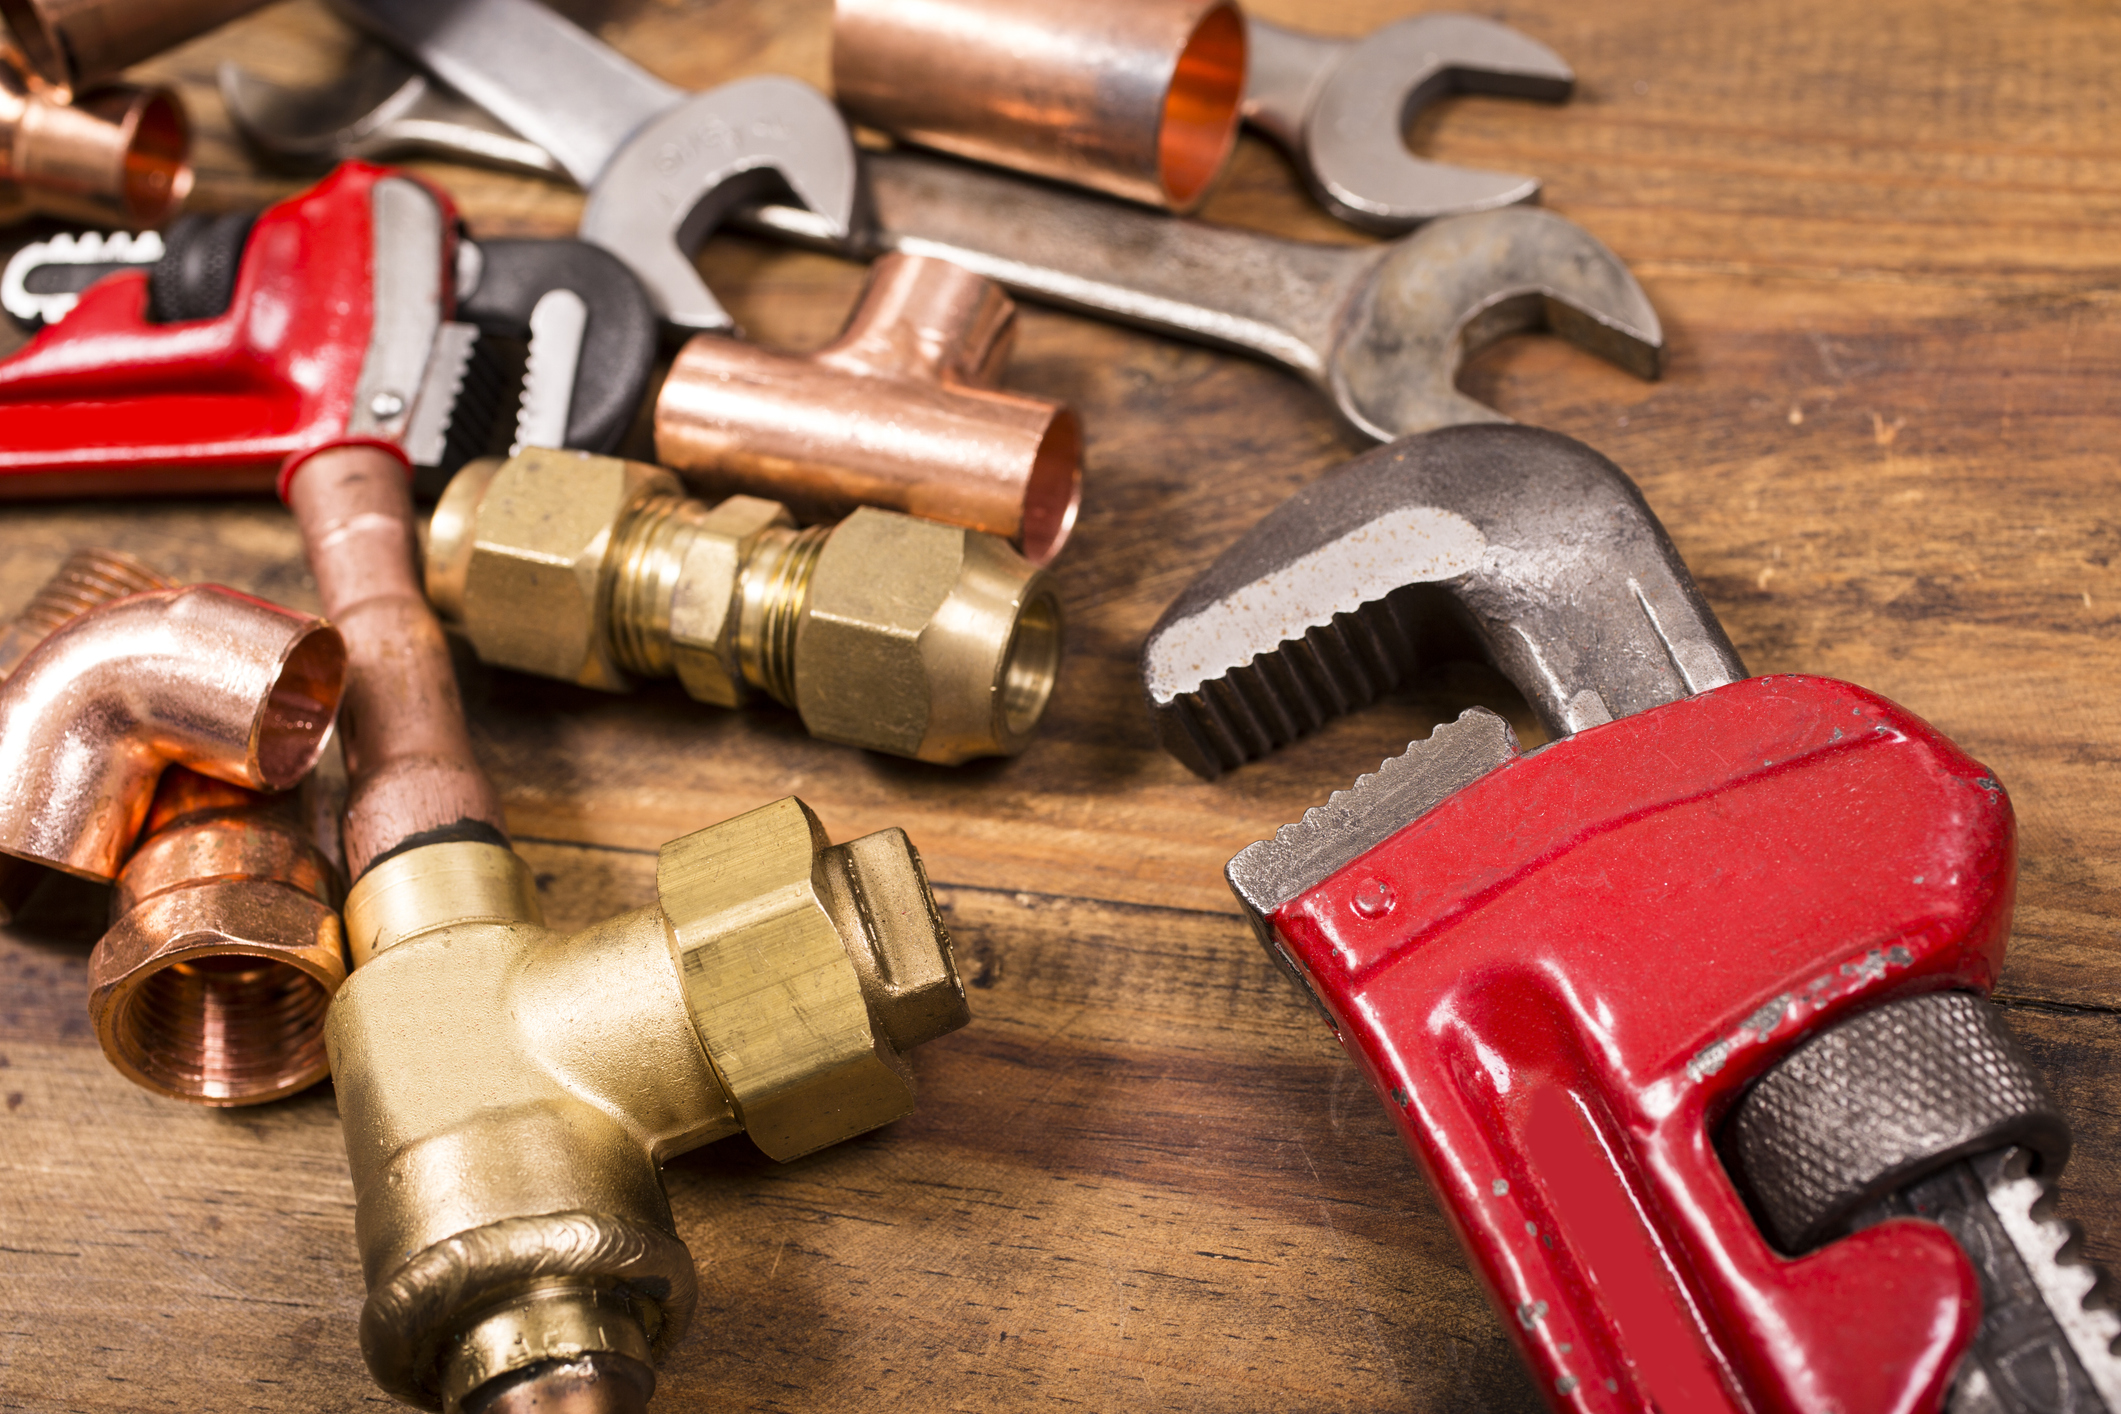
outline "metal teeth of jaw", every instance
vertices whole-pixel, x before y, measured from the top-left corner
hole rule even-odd
[[[1438,805],[1450,795],[1519,754],[1515,734],[1505,719],[1483,708],[1472,708],[1340,792],[1307,811],[1299,822],[1279,828],[1274,839],[1251,844],[1231,860],[1225,875],[1259,926],[1265,915],[1301,894]]]
[[[2106,1410],[2121,1414],[2121,1359],[2115,1358],[2115,1342],[2121,1338],[2121,1315],[2116,1315],[2106,1274],[2081,1256],[2081,1231],[2074,1222],[2053,1217],[2054,1195],[2049,1182],[2028,1172],[2030,1157],[2024,1149],[2015,1148],[1973,1159],[1973,1168],[1986,1186],[1988,1201]]]
[[[1415,661],[1416,626],[1423,611],[1419,587],[1409,587],[1317,626],[1171,700],[1159,713],[1159,729],[1167,749],[1210,777],[1265,756],[1333,720],[1368,705],[1400,684]]]
[[[404,451],[415,466],[437,466],[443,459],[451,426],[464,415],[459,404],[467,370],[480,332],[469,324],[444,323],[436,336],[403,439]]]

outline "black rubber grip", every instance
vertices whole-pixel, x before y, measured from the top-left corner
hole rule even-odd
[[[596,452],[611,451],[626,434],[645,395],[658,347],[659,328],[655,311],[639,281],[621,261],[599,247],[571,239],[480,241],[483,269],[476,291],[460,301],[457,318],[478,326],[483,333],[516,339],[528,338],[530,315],[541,297],[554,289],[569,289],[581,297],[589,312],[571,398],[565,439],[568,448]]]
[[[182,217],[164,234],[165,254],[150,270],[148,319],[156,323],[174,323],[219,317],[230,309],[244,250],[257,217],[255,213],[229,213],[215,216],[197,215]]]

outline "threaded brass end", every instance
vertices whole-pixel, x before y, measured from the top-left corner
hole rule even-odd
[[[4,679],[45,637],[88,611],[132,594],[176,588],[176,583],[130,555],[110,549],[86,548],[75,551],[62,563],[19,616],[0,633],[0,679]]]
[[[820,554],[835,527],[829,523],[798,531],[774,530],[763,536],[742,569],[742,618],[738,644],[745,679],[785,706],[796,706],[795,683],[797,633],[808,606],[810,586]]]
[[[647,497],[631,509],[616,530],[609,561],[612,576],[605,628],[615,657],[625,670],[645,676],[668,676],[676,671],[672,639],[671,610],[683,567],[684,553],[706,512],[700,502],[682,496],[662,495]]]

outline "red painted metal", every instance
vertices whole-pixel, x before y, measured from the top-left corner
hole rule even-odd
[[[113,273],[84,292],[75,308],[0,365],[0,499],[109,494],[271,491],[280,466],[344,439],[373,321],[371,188],[384,177],[407,175],[368,163],[348,162],[312,188],[263,212],[248,239],[230,310],[219,318],[162,324],[148,322],[146,271]],[[430,187],[443,207],[445,229],[454,229],[455,213],[445,194]],[[447,271],[452,249],[434,255]]]
[[[1713,1149],[1712,1128],[1747,1083],[1813,1031],[1891,998],[1939,989],[1989,990],[2002,960],[2013,900],[2016,843],[2009,799],[1988,772],[1925,724],[1873,693],[1825,678],[1754,678],[1597,727],[1504,763],[1270,916],[1275,932],[1398,1120],[1549,1400],[1557,1410],[1923,1414],[1937,1409],[1980,1317],[1972,1266],[1942,1228],[1899,1219],[1791,1260],[1769,1249]]]

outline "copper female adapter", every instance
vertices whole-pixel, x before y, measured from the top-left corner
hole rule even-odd
[[[1183,212],[1198,206],[1234,147],[1246,74],[1246,25],[1231,0],[836,0],[833,34],[833,79],[837,100],[850,118],[917,144]]]
[[[655,902],[569,935],[545,927],[537,882],[501,834],[491,789],[472,755],[439,629],[413,589],[413,518],[404,469],[378,448],[339,447],[298,464],[287,487],[327,609],[345,629],[354,676],[348,692],[349,848],[358,876],[345,905],[353,972],[331,1005],[326,1034],[356,1196],[355,1228],[369,1293],[360,1321],[363,1357],[382,1388],[419,1408],[479,1414],[558,1409],[630,1414],[646,1407],[656,1361],[688,1327],[699,1293],[691,1255],[679,1239],[657,1169],[669,1156],[744,1130],[773,1158],[791,1159],[907,1114],[915,1094],[904,1052],[967,1021],[964,993],[919,857],[898,829],[833,846],[813,814],[792,797],[672,842],[660,852]],[[580,612],[563,601],[523,612]]]
[[[997,390],[1015,332],[1015,305],[995,283],[942,259],[894,253],[879,258],[843,332],[832,345],[805,358],[780,355],[723,335],[701,334],[684,345],[658,395],[654,418],[657,458],[707,494],[749,493],[781,501],[806,522],[841,517],[866,504],[992,533],[1014,542],[1034,565],[1050,563],[1072,531],[1080,496],[1081,431],[1074,411],[1060,404]]]
[[[1021,752],[1029,743],[1057,678],[1063,620],[1051,578],[991,535],[864,507],[840,523],[798,530],[780,503],[739,495],[712,506],[682,496],[676,478],[658,467],[577,452],[528,449],[506,462],[476,461],[457,474],[436,506],[427,549],[428,596],[488,663],[617,692],[636,677],[676,676],[695,699],[733,708],[760,694],[796,709],[813,736],[940,764]]]
[[[269,796],[171,765],[161,774],[138,844],[119,875],[112,925],[91,955],[89,1016],[107,1056],[127,1078],[165,1096],[224,1106],[265,1101],[305,1087],[324,1076],[323,1013],[346,970],[334,872],[296,816],[294,795]],[[138,594],[177,587],[149,566],[119,552],[90,548],[71,555],[16,620],[0,632],[0,679],[4,679],[45,638],[100,605]],[[22,859],[0,859],[0,920],[18,908],[44,869]]]

